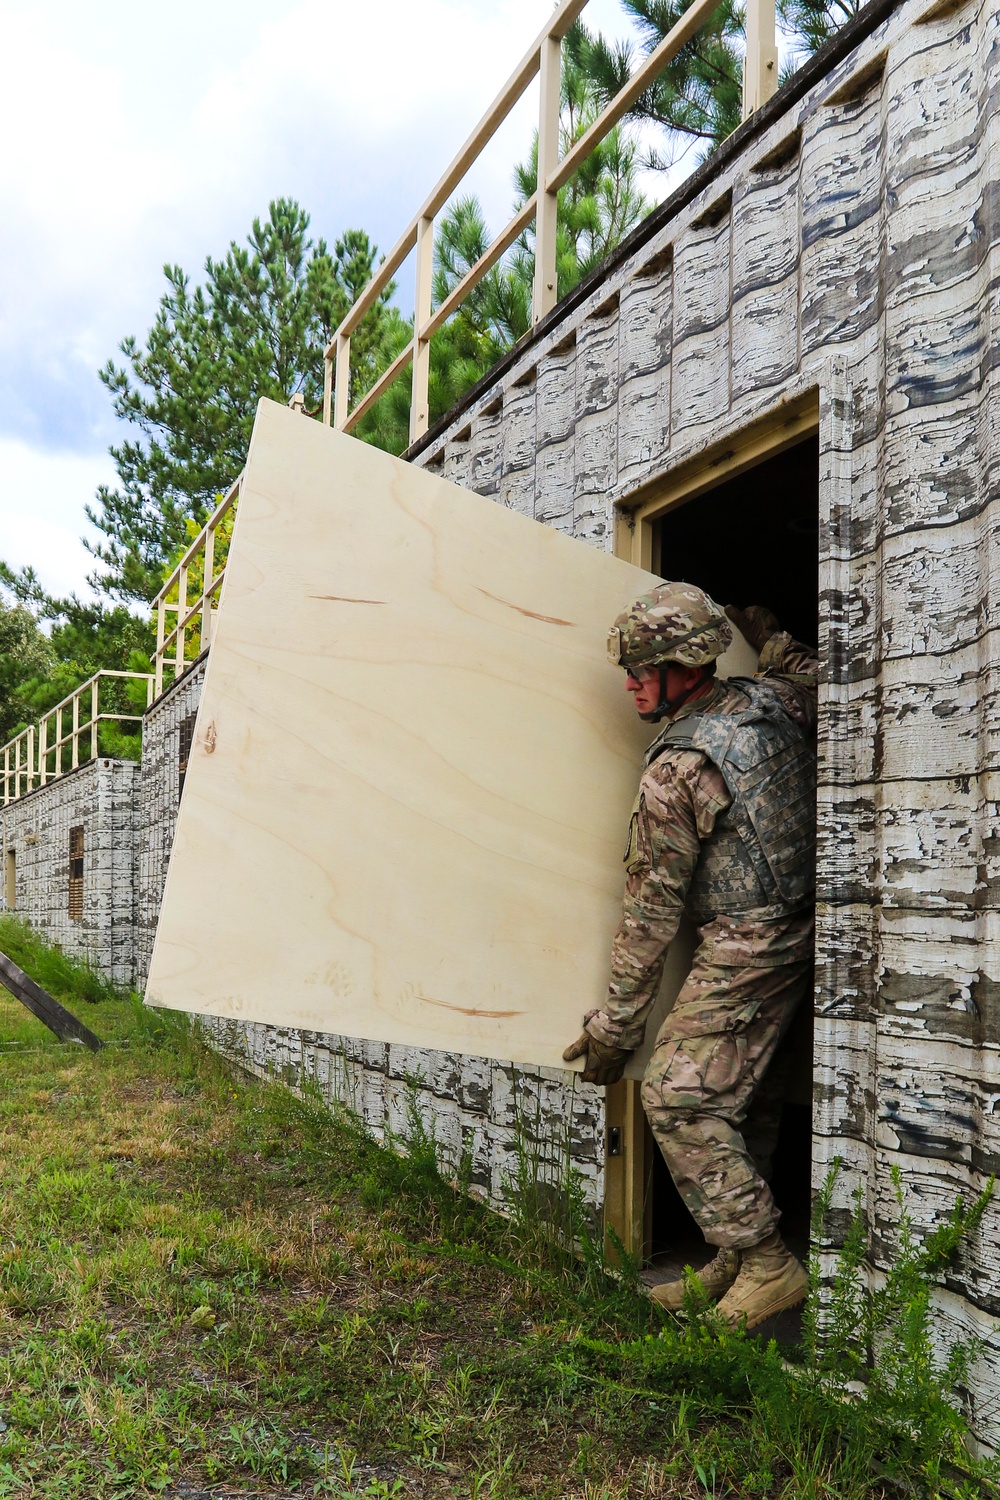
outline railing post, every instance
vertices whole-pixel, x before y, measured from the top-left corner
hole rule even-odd
[[[334,395],[334,426],[338,431],[345,428],[349,412],[350,390],[350,352],[351,340],[350,335],[337,334],[336,345],[336,369]]]
[[[199,653],[205,651],[211,643],[211,596],[209,591],[214,580],[214,548],[215,532],[213,527],[209,526],[206,531],[203,553],[203,585],[202,592]]]
[[[331,421],[333,378],[333,363],[329,355],[324,354],[324,375],[322,413],[322,425],[329,426]]]
[[[778,58],[776,40],[775,0],[747,0],[746,19],[746,50],[743,74],[743,115],[744,119],[762,106],[778,89]]]
[[[554,307],[557,300],[557,279],[556,256],[558,191],[549,192],[546,184],[559,163],[559,128],[561,69],[561,41],[550,36],[541,44],[536,223],[535,234],[535,262],[532,307],[532,320],[535,325]]]
[[[162,693],[163,679],[163,658],[165,627],[165,605],[162,596],[157,600],[156,627],[156,643],[154,664],[155,684],[155,693],[157,697]]]
[[[98,727],[99,705],[99,685],[100,673],[94,675],[91,685],[91,758],[96,761],[98,754]]]
[[[179,568],[177,612],[177,628],[175,642],[175,678],[180,676],[186,668],[186,629],[188,568],[183,565]]]
[[[434,222],[433,217],[424,217],[419,220],[416,244],[416,278],[414,308],[414,329],[412,371],[412,388],[409,439],[411,443],[428,431],[429,423],[429,386],[430,340],[421,337],[421,329],[431,316],[433,268],[433,244]]]

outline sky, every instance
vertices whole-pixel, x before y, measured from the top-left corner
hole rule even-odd
[[[98,484],[115,480],[107,446],[127,436],[97,375],[127,334],[143,339],[163,293],[163,264],[178,264],[199,281],[207,254],[220,258],[277,196],[293,196],[311,213],[313,235],[331,240],[346,227],[364,227],[383,251],[389,248],[545,23],[552,0],[174,0],[168,8],[120,0],[0,0],[0,315],[0,557],[16,567],[31,564],[50,593],[89,595],[86,575],[95,565],[79,538],[94,534],[83,513]],[[530,147],[534,95],[527,97],[467,181],[497,231],[511,214],[511,167]],[[584,19],[610,36],[629,34],[617,0],[591,0]]]

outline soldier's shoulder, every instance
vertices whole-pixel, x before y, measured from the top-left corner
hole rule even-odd
[[[662,793],[668,793],[675,788],[680,792],[687,790],[696,783],[705,766],[706,758],[703,752],[688,746],[668,744],[646,768],[642,776],[642,782],[658,789]]]

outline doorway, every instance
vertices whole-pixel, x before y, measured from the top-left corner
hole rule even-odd
[[[768,604],[785,630],[809,645],[818,643],[819,438],[816,433],[783,452],[673,508],[652,523],[653,571],[662,577],[697,583],[721,604]]]
[[[674,476],[670,488],[646,502],[627,518],[629,533],[617,550],[662,577],[697,583],[721,603],[768,605],[792,636],[812,646],[818,641],[819,539],[819,444],[816,406],[802,410],[796,431],[787,424],[770,441],[767,432],[743,444],[733,441],[723,455],[703,460],[699,470]],[[791,1248],[802,1256],[808,1248],[811,1190],[812,1006],[804,1001],[771,1070],[780,1103],[768,1113],[777,1124],[776,1145],[764,1122],[754,1143],[752,1122],[748,1122],[747,1139],[752,1151],[770,1135],[774,1149],[766,1174],[782,1213],[782,1231]],[[632,1251],[641,1250],[643,1262],[671,1276],[688,1264],[702,1265],[711,1255],[672,1182],[644,1118],[636,1131],[632,1175],[642,1177],[636,1184],[636,1232]]]

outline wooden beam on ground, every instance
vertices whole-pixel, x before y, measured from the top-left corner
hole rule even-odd
[[[6,954],[0,953],[0,983],[61,1040],[79,1042],[94,1052],[104,1047],[101,1040],[26,974]]]

